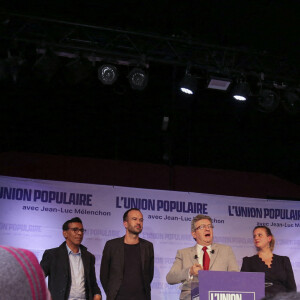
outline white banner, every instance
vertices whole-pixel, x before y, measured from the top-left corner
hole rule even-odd
[[[62,233],[62,225],[66,220],[76,216],[80,217],[87,231],[84,237],[83,243],[96,257],[96,274],[98,280],[102,251],[106,241],[118,237],[123,236],[125,232],[122,220],[123,212],[132,207],[140,208],[144,216],[144,227],[141,237],[150,241],[154,244],[155,256],[155,272],[152,284],[152,298],[156,300],[173,300],[179,298],[179,285],[171,286],[167,284],[165,278],[173,263],[177,249],[193,246],[194,241],[190,233],[190,224],[193,217],[198,214],[206,214],[212,217],[215,226],[214,231],[214,241],[232,246],[240,266],[243,257],[255,254],[252,237],[252,231],[255,226],[261,224],[269,226],[275,236],[276,242],[274,252],[279,255],[290,256],[298,288],[300,287],[300,203],[296,201],[283,201],[194,193],[143,189],[64,182],[27,179],[0,176],[0,244],[28,249],[35,253],[39,261],[45,249],[59,246],[64,240]]]

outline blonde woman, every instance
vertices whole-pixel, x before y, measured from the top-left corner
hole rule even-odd
[[[244,257],[241,272],[265,272],[265,293],[267,297],[272,296],[279,293],[286,292],[292,292],[296,291],[296,286],[293,271],[290,260],[287,256],[280,256],[273,253],[275,242],[274,236],[269,228],[265,226],[256,226],[253,231],[253,240],[257,250],[257,254],[251,257]]]

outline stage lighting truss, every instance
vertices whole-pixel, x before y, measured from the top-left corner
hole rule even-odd
[[[98,79],[105,85],[111,85],[117,80],[118,76],[118,71],[116,67],[112,65],[108,64],[103,64],[105,65],[101,65],[98,69]]]
[[[112,28],[106,28],[85,24],[73,23],[68,21],[51,19],[28,15],[21,15],[3,11],[0,16],[5,22],[0,22],[1,42],[8,47],[19,48],[22,52],[33,47],[52,49],[55,54],[62,57],[72,58],[81,57],[94,63],[106,61],[107,58],[118,61],[118,65],[135,66],[140,66],[141,55],[147,58],[147,63],[158,62],[167,65],[173,65],[177,67],[183,67],[189,64],[194,68],[212,74],[222,74],[224,70],[230,78],[234,78],[238,74],[251,75],[253,72],[258,75],[263,71],[269,83],[276,82],[285,82],[289,86],[298,84],[299,72],[299,66],[298,61],[291,58],[282,56],[276,57],[263,51],[253,51],[216,45],[201,44],[201,40],[188,36],[178,37],[163,36],[146,33],[128,31]],[[214,88],[219,87],[219,83],[211,83]],[[252,66],[250,72],[248,66]],[[121,52],[120,49],[127,49]],[[277,60],[281,62],[275,64]]]
[[[128,75],[128,77],[129,83],[132,89],[137,90],[143,90],[146,88],[148,81],[148,75],[145,70],[144,70],[140,68],[133,68]]]

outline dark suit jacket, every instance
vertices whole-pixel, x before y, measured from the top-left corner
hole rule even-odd
[[[44,253],[40,264],[45,273],[45,277],[49,276],[48,283],[48,287],[51,294],[53,300],[67,300],[70,292],[71,282],[71,273],[69,260],[68,253],[66,246],[66,242],[65,242],[56,248],[46,250]],[[95,294],[101,294],[100,290],[97,284],[95,273],[95,259],[94,255],[87,251],[87,248],[82,245],[80,245],[82,261],[83,261],[85,281],[86,299],[92,300]]]
[[[100,271],[100,279],[108,300],[113,300],[115,299],[120,288],[123,280],[124,258],[124,237],[108,240],[105,246],[103,252]],[[139,238],[140,244],[142,267],[143,278],[144,286],[148,300],[152,299],[151,298],[151,283],[153,278],[154,268],[154,255],[153,244],[146,240]]]
[[[241,269],[242,272],[265,272],[265,282],[268,282],[272,283],[272,286],[266,286],[265,291],[266,296],[272,296],[279,293],[284,292],[292,292],[296,291],[296,285],[293,271],[290,260],[287,256],[281,256],[273,254],[273,258],[272,263],[270,268],[260,259],[258,255],[255,255],[251,257],[243,257],[243,263]]]

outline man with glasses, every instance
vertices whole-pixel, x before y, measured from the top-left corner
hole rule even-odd
[[[86,250],[88,249],[81,244],[85,230],[80,218],[77,217],[65,222],[62,227],[65,242],[56,248],[46,250],[43,255],[40,265],[44,271],[45,277],[49,276],[48,283],[48,287],[52,297],[52,300],[101,300],[101,293],[96,280],[95,269],[95,256]]]
[[[190,300],[191,294],[191,283],[198,280],[198,271],[202,270],[219,271],[240,271],[234,254],[230,246],[213,243],[213,227],[212,220],[209,216],[203,215],[198,215],[191,221],[191,232],[192,236],[196,242],[195,246],[178,250],[172,267],[166,277],[167,282],[170,284],[175,284],[182,283],[181,289],[180,300]]]

